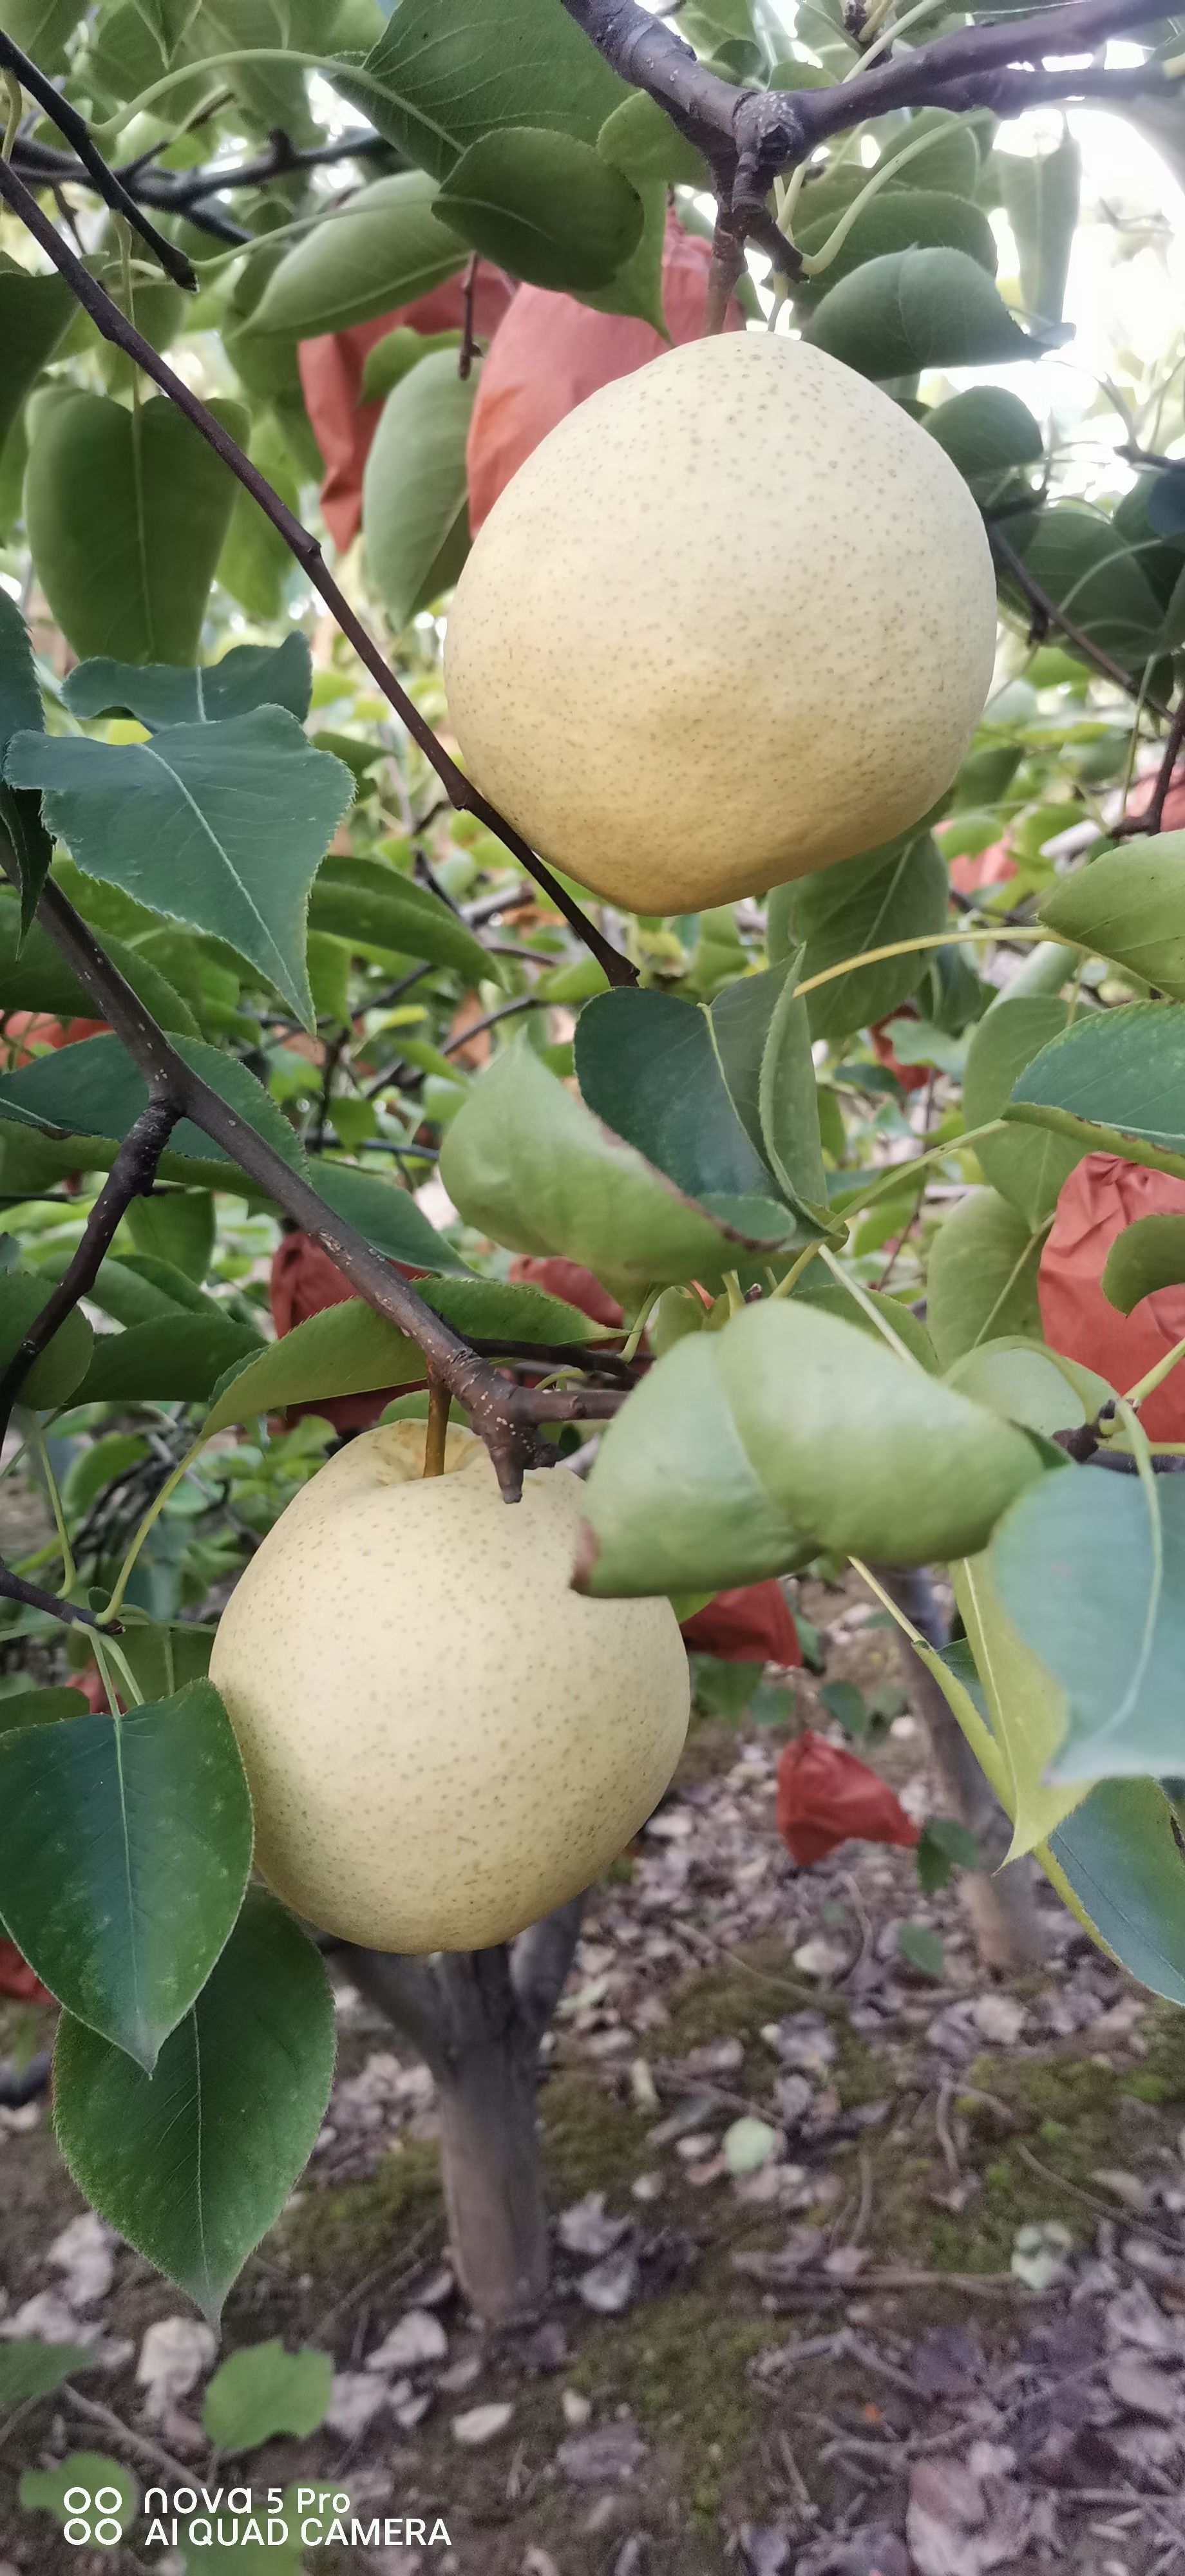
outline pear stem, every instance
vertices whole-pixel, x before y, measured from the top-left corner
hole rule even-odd
[[[442,1476],[445,1471],[446,1441],[450,1407],[450,1391],[444,1380],[434,1372],[429,1371],[429,1401],[423,1474],[425,1478]]]

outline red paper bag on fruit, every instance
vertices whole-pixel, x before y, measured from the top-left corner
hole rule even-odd
[[[0,1995],[23,2003],[52,2004],[55,2000],[27,1963],[14,1943],[6,1938],[0,1938]]]
[[[682,1624],[682,1635],[689,1648],[728,1662],[771,1664],[783,1669],[801,1666],[803,1658],[795,1621],[776,1578],[752,1585],[725,1590]]]
[[[824,1858],[849,1838],[910,1848],[917,1844],[921,1834],[888,1784],[856,1757],[808,1729],[786,1747],[778,1764],[776,1814],[778,1832],[794,1860],[803,1867]]]
[[[1185,1215],[1185,1182],[1114,1155],[1095,1153],[1084,1158],[1069,1176],[1060,1193],[1053,1226],[1041,1254],[1038,1289],[1043,1328],[1051,1348],[1098,1371],[1120,1393],[1136,1383],[1185,1335],[1185,1284],[1167,1287],[1142,1300],[1127,1317],[1119,1312],[1102,1290],[1102,1273],[1113,1242],[1130,1223],[1153,1214]],[[1140,1408],[1143,1426],[1152,1440],[1185,1441],[1185,1365],[1173,1371]]]
[[[668,218],[663,259],[663,304],[669,343],[645,320],[598,312],[570,296],[530,286],[521,287],[483,365],[469,431],[467,452],[470,524],[474,534],[519,466],[559,421],[597,390],[657,358],[670,343],[682,344],[702,337],[711,252],[708,243],[685,232],[673,215]],[[743,330],[745,319],[735,302],[729,306],[728,329]]]
[[[426,337],[464,326],[465,280],[460,273],[424,297],[365,322],[300,343],[298,357],[306,406],[325,468],[320,494],[321,512],[337,547],[344,552],[359,530],[363,471],[383,406],[381,399],[362,403],[361,390],[366,356],[376,343],[398,327],[408,326]],[[476,335],[484,342],[496,331],[510,303],[513,289],[501,272],[483,261],[478,268],[473,318]]]

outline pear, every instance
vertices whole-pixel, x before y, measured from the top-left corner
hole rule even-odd
[[[804,341],[746,332],[681,346],[595,393],[567,416],[520,467],[482,526],[457,587],[446,635],[445,678],[451,721],[472,779],[548,860],[621,907],[662,916],[709,908],[825,867],[888,841],[924,816],[952,783],[990,690],[996,635],[995,581],[980,513],[944,450],[880,389]]]
[[[488,1947],[508,1938],[591,1884],[649,1816],[674,1772],[690,1715],[687,1656],[668,1600],[590,1602],[569,1589],[584,1489],[564,1468],[527,1472],[521,1502],[505,1506],[485,1447],[466,1433],[449,1431],[444,1475],[423,1479],[424,1426],[402,1422],[364,1433],[330,1460],[288,1506],[243,1574],[220,1623],[210,1669],[240,1743],[255,1809],[257,1865],[276,1894],[315,1926],[366,1947],[415,1953]]]

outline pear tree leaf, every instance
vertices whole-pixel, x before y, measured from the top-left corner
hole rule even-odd
[[[443,180],[469,146],[502,127],[529,125],[572,135],[593,146],[608,115],[631,94],[571,18],[547,0],[484,0],[477,10],[466,0],[398,0],[384,31],[358,71],[334,77],[336,85],[413,164]]]
[[[472,143],[450,171],[433,210],[478,253],[526,281],[544,288],[574,291],[607,287],[641,242],[644,219],[643,201],[619,168],[588,143],[544,127],[503,126]]]
[[[468,257],[465,239],[434,209],[435,183],[420,169],[402,171],[372,182],[294,243],[276,265],[250,317],[251,332],[299,339],[350,327],[421,299],[456,273]]]
[[[44,731],[44,716],[28,632],[19,607],[6,591],[0,589],[0,832],[7,834],[17,861],[20,880],[20,927],[15,948],[29,931],[52,856],[52,841],[41,819],[40,799],[35,793],[20,793],[3,782],[4,764],[10,742],[20,730]],[[0,270],[0,310],[2,306],[3,274]]]
[[[164,397],[146,402],[136,415],[111,398],[73,388],[39,404],[24,488],[25,523],[37,573],[55,619],[79,655],[113,656],[128,662],[196,663],[206,603],[238,488],[227,466],[179,411]],[[238,439],[247,429],[247,415],[238,403],[214,402],[215,417]]]
[[[658,100],[641,90],[631,92],[608,116],[597,138],[597,150],[636,186],[649,181],[662,181],[664,189],[680,184],[703,190],[711,187],[709,167],[697,147],[685,138]]]
[[[226,2358],[209,2382],[203,2403],[202,2420],[207,2435],[219,2453],[230,2454],[257,2449],[283,2433],[305,2441],[322,2427],[332,2394],[333,2364],[328,2354],[308,2348],[289,2354],[278,2340],[239,2349]]]
[[[1140,1218],[1128,1225],[1113,1239],[1100,1280],[1105,1295],[1120,1313],[1127,1315],[1146,1297],[1185,1281],[1185,1214],[1162,1213]]]
[[[860,373],[881,382],[932,367],[950,368],[1032,358],[1044,344],[1020,331],[984,268],[963,249],[942,247],[897,250],[869,260],[829,290],[808,320],[803,337]]]
[[[1185,1179],[1185,1009],[1174,1003],[1140,1002],[1082,1016],[1040,1050],[1018,1077],[1005,1113],[1008,1119],[1049,1129],[1076,1142],[1081,1152],[1105,1151]]]
[[[574,1048],[575,1070],[585,1105],[615,1133],[631,1144],[680,1189],[694,1197],[717,1191],[773,1195],[774,1185],[769,1169],[738,1116],[714,1050],[709,1016],[697,1005],[658,991],[610,990],[588,1004],[578,1020]]]
[[[111,744],[83,738],[18,735],[8,750],[7,775],[14,786],[43,789],[46,824],[90,877],[121,887],[151,908],[228,941],[269,979],[308,1027],[314,1024],[304,956],[308,892],[329,840],[353,798],[354,782],[345,765],[313,748],[288,710],[266,705],[216,724],[176,725],[146,743]]]
[[[467,1221],[515,1251],[564,1255],[583,1263],[610,1286],[629,1294],[698,1277],[713,1285],[746,1254],[767,1258],[796,1240],[795,1220],[768,1200],[721,1193],[716,1213],[688,1197],[627,1142],[609,1131],[583,1102],[576,1100],[521,1039],[505,1049],[471,1088],[443,1143],[440,1168],[449,1196]]]
[[[1185,1001],[1185,832],[1175,831],[1152,837],[1133,838],[1058,883],[1037,903],[1037,918],[1053,930],[1140,977],[1174,1000]]]
[[[247,1883],[252,1847],[251,1803],[235,1738],[218,1695],[208,1680],[198,1680],[160,1704],[139,1706],[122,1716],[82,1715],[0,1737],[0,1873],[5,1927],[43,1982],[68,2010],[151,2072],[163,2043],[194,2002],[233,1928]]]
[[[313,885],[309,913],[310,928],[348,940],[355,951],[374,949],[454,968],[475,983],[492,973],[495,964],[468,926],[431,890],[378,859],[332,852],[323,862]]]
[[[768,1161],[789,1204],[813,1217],[827,1208],[827,1185],[819,1127],[819,1108],[806,1003],[798,999],[795,988],[801,972],[801,959],[797,958],[729,984],[714,998],[707,1015],[716,1054],[733,1106],[756,1152]]]
[[[1014,1860],[1039,1846],[1081,1799],[1098,1768],[1069,1784],[1050,1785],[1050,1765],[1064,1734],[1068,1714],[1066,1700],[1045,1663],[1014,1624],[997,1581],[993,1549],[952,1565],[950,1577],[986,1703],[992,1734],[1005,1759],[1007,1779],[1002,1798],[1015,1828],[1007,1857]],[[1068,1469],[1040,1480],[1060,1487],[1074,1472]]]
[[[1043,1047],[1070,1025],[1073,1014],[1070,1001],[1046,995],[1024,994],[994,1002],[973,1029],[965,1063],[963,1106],[967,1129],[976,1129],[1002,1116],[1019,1076]],[[979,1138],[975,1150],[987,1182],[1035,1229],[1052,1215],[1065,1180],[1081,1158],[1083,1148],[1046,1130],[1032,1131],[1010,1122],[997,1134]]]
[[[1106,1777],[1181,1776],[1180,1673],[1185,1644],[1185,1492],[1175,1477],[1123,1477],[1077,1469],[1051,1479],[1038,1507],[1017,1506],[998,1530],[991,1552],[994,1579],[1015,1628],[1064,1694],[1067,1713],[1049,1775],[1059,1783]]]
[[[465,449],[479,373],[476,367],[465,382],[459,378],[454,354],[446,351],[419,361],[387,398],[364,470],[362,519],[369,573],[395,627],[401,629],[456,582],[468,554],[470,537]]]
[[[77,1306],[69,1313],[22,1381],[20,1402],[38,1408],[56,1407],[69,1399],[85,1376],[94,1343],[93,1328]],[[50,1294],[50,1281],[33,1273],[12,1268],[0,1274],[0,1375],[9,1365]]]
[[[189,668],[160,665],[141,667],[102,657],[77,664],[64,681],[62,695],[71,712],[82,720],[119,715],[139,720],[153,733],[169,727],[219,722],[265,705],[283,707],[301,724],[309,712],[312,682],[311,652],[305,635],[294,631],[278,646],[251,645],[234,647],[216,663]]]
[[[1062,1887],[1091,1933],[1143,1986],[1179,2005],[1185,2004],[1185,1862],[1173,1830],[1172,1810],[1158,1783],[1144,1779],[1107,1779],[1099,1782],[1049,1838],[1049,1855],[1066,1882]]]
[[[749,1583],[790,1565],[803,1538],[842,1553],[904,1564],[961,1554],[984,1543],[1009,1500],[1043,1471],[1036,1449],[1025,1434],[837,1317],[797,1298],[745,1306],[723,1329],[682,1339],[654,1366],[609,1427],[586,1487],[591,1537],[579,1579],[597,1597]]]
[[[88,2348],[77,2345],[47,2343],[39,2339],[14,2338],[0,2341],[0,2409],[7,2409],[53,2392],[74,2375],[97,2366],[95,2356]]]
[[[20,2479],[19,2500],[24,2511],[48,2511],[63,2529],[80,2519],[92,2526],[91,2544],[101,2559],[120,2550],[119,2533],[128,2533],[140,2509],[140,2488],[133,2474],[116,2459],[95,2453],[76,2451],[52,2469],[26,2471]],[[79,2488],[90,2500],[89,2509],[80,2516],[75,2512]],[[102,2492],[102,2508],[95,2501]],[[101,2524],[103,2537],[97,2536]]]
[[[949,881],[946,865],[930,833],[914,831],[888,844],[786,884],[771,897],[769,927],[772,958],[799,946],[798,979],[802,982],[876,948],[901,940],[922,939],[942,930],[948,915]],[[925,953],[885,959],[875,965],[856,967],[805,996],[811,1039],[838,1040],[889,1015],[915,990]]]
[[[0,342],[5,354],[4,374],[0,386],[0,445],[7,438],[28,393],[66,333],[78,308],[68,282],[56,273],[34,274],[5,254],[0,254]],[[6,9],[6,28],[12,14]]]
[[[252,1327],[222,1315],[210,1316],[178,1313],[98,1337],[88,1370],[74,1391],[77,1402],[127,1403],[137,1401],[204,1402],[229,1367],[252,1357],[264,1346]]]
[[[230,1939],[194,2006],[165,2042],[151,2078],[125,2054],[69,2015],[63,2015],[55,2057],[55,2126],[59,2146],[79,2187],[101,2216],[216,2323],[228,2290],[254,2247],[280,2212],[315,2143],[328,2101],[334,2062],[334,2011],[324,1967],[312,1943],[275,1900],[261,1890],[250,1890]]]
[[[1024,1216],[994,1189],[978,1189],[968,1193],[943,1220],[931,1247],[927,1283],[927,1325],[941,1367],[946,1368],[977,1345],[1011,1335],[1042,1339],[1037,1277],[1045,1227],[1032,1227]]]
[[[1066,129],[1059,143],[1048,153],[1027,157],[1000,151],[994,157],[1005,209],[1020,253],[1021,298],[1029,312],[1049,325],[1061,322],[1070,259],[1079,213],[1082,147]]]
[[[122,1139],[148,1103],[148,1085],[118,1037],[98,1035],[45,1055],[0,1080],[0,1118],[70,1135]],[[305,1168],[299,1140],[273,1098],[244,1066],[206,1043],[180,1036],[173,1042],[186,1063],[295,1171]],[[162,1158],[161,1173],[192,1179],[185,1166],[190,1157],[234,1171],[233,1159],[191,1122],[182,1120],[172,1132],[168,1156]]]

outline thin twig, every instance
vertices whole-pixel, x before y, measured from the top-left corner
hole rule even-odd
[[[458,375],[461,381],[467,381],[471,375],[474,359],[481,354],[475,335],[474,324],[476,290],[480,264],[479,253],[473,252],[468,264],[464,284],[463,326],[462,339],[458,357]]]
[[[0,193],[65,278],[103,336],[127,355],[181,411],[262,509],[439,778],[456,810],[470,812],[512,852],[600,963],[611,985],[635,985],[637,968],[612,945],[514,827],[466,777],[387,664],[384,655],[326,567],[319,544],[196,393],[152,347],[65,242],[11,166],[0,160]]]
[[[154,2439],[130,2427],[114,2411],[96,2400],[85,2398],[68,2381],[59,2394],[76,2413],[104,2428],[108,2434],[116,2437],[136,2454],[161,2468],[184,2488],[189,2482],[190,2472]]]
[[[19,1576],[0,1561],[0,1597],[8,1598],[51,1616],[65,1624],[78,1624],[88,1628],[99,1629],[101,1622],[87,1610],[48,1592]],[[107,1621],[103,1624],[103,1633],[110,1635],[124,1633],[117,1622]]]
[[[1056,627],[1101,674],[1109,678],[1127,695],[1139,699],[1165,722],[1170,720],[1168,707],[1149,692],[1142,692],[1139,683],[1093,641],[1085,631],[1070,619],[1028,569],[1020,555],[998,525],[989,525],[988,534],[992,552],[1044,623],[1045,628]]]
[[[86,1222],[83,1236],[68,1266],[29,1328],[0,1379],[0,1441],[27,1373],[71,1313],[92,1287],[130,1201],[150,1188],[161,1156],[181,1112],[168,1097],[154,1096],[128,1132]]]
[[[191,292],[197,289],[198,280],[189,258],[159,232],[143,213],[132,194],[98,151],[83,116],[61,96],[55,85],[5,32],[0,28],[0,65],[11,71],[72,145],[94,189],[113,211],[121,213],[173,281]]]
[[[1164,809],[1185,735],[1185,692],[1183,690],[1173,717],[1152,796],[1144,814],[1137,820],[1141,834],[1158,835],[1163,828]]]

